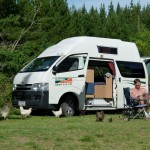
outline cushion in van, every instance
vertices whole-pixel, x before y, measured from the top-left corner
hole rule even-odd
[[[95,83],[93,82],[87,82],[86,85],[86,89],[85,93],[88,94],[94,94],[94,89]]]
[[[106,85],[106,83],[104,82],[94,82],[95,85]]]

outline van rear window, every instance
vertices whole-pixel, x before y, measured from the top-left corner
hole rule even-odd
[[[120,61],[116,61],[118,67],[121,75],[124,77],[129,78],[145,78],[145,73],[144,68],[142,63],[136,62],[130,62]]]
[[[149,77],[150,75],[150,59],[145,59],[144,62],[145,62],[148,73]]]

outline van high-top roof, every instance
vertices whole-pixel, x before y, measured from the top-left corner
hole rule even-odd
[[[64,55],[68,55],[82,53],[88,53],[89,55],[89,57],[106,58],[106,59],[109,58],[119,60],[138,61],[140,61],[140,57],[139,52],[134,42],[126,42],[119,39],[102,38],[96,37],[82,36],[78,36],[80,37],[73,37],[65,39],[54,45],[48,48],[42,53],[38,56],[40,57],[53,56],[60,55],[58,56]],[[98,49],[102,47],[112,48],[116,49],[117,53],[116,54],[100,53]]]

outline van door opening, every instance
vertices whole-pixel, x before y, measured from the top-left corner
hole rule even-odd
[[[109,106],[113,107],[115,103],[114,104],[113,87],[113,82],[115,75],[115,71],[114,64],[112,60],[89,60],[87,73],[86,82],[86,87],[85,94],[86,92],[87,105],[92,104],[90,105],[97,106]]]

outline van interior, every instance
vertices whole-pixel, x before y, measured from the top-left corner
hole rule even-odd
[[[115,75],[115,72],[114,65],[113,61],[104,61],[90,60],[88,66],[86,78],[86,87],[85,91],[86,95],[86,99],[104,99],[113,100],[113,79]]]

